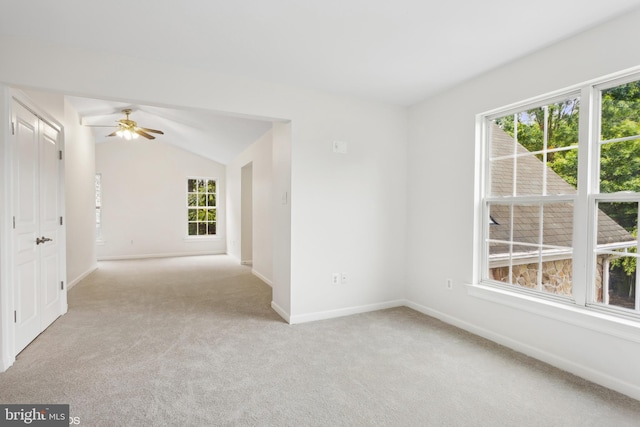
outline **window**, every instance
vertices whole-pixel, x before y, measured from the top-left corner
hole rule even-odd
[[[595,180],[594,197],[589,201],[598,213],[594,235],[595,244],[593,258],[597,261],[594,273],[596,281],[602,282],[602,294],[596,294],[595,301],[606,305],[640,313],[639,279],[636,273],[638,238],[638,204],[640,200],[640,81],[621,82],[617,81],[597,86],[596,96],[599,102],[597,129],[594,146]],[[614,231],[608,220],[610,218],[617,226]]]
[[[209,178],[187,178],[187,214],[188,224],[187,228],[188,236],[207,236],[216,235],[216,220],[217,208],[216,210],[217,195],[216,180]]]
[[[101,174],[97,173],[95,176],[95,195],[96,217],[96,241],[102,241],[101,226]]]
[[[543,298],[607,311],[614,314],[640,319],[640,280],[636,274],[640,193],[640,75],[596,85],[588,85],[552,98],[483,116],[482,257],[481,282]]]

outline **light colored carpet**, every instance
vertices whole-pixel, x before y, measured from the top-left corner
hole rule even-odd
[[[72,416],[80,417],[82,426],[572,426],[637,426],[640,419],[640,402],[581,379],[406,308],[392,309],[318,322],[289,326],[270,309],[271,289],[227,256],[101,262],[99,269],[69,291],[69,310],[20,354],[13,367],[0,375],[0,403],[69,403]]]

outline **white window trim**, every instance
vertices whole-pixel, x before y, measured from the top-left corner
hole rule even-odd
[[[216,177],[194,176],[187,176],[186,181],[193,179],[197,180],[214,181],[216,189],[215,193],[216,203],[214,207],[216,210],[216,234],[210,235],[189,235],[188,228],[189,221],[188,218],[188,210],[191,208],[188,203],[188,190],[185,194],[185,200],[187,224],[185,235],[183,239],[184,242],[200,242],[210,240],[217,240],[221,239],[220,229],[218,229],[219,221],[219,179]]]
[[[598,310],[588,310],[573,304],[569,304],[535,296],[530,296],[523,293],[481,284],[467,285],[467,293],[472,296],[483,300],[517,309],[517,310],[560,321],[564,323],[602,333],[636,343],[640,343],[640,324],[636,321]]]
[[[640,66],[585,82],[476,115],[476,137],[475,154],[476,176],[474,190],[474,228],[473,283],[466,286],[469,295],[526,311],[635,342],[640,343],[640,316],[615,307],[589,303],[588,293],[593,291],[591,280],[595,272],[595,262],[587,261],[591,255],[595,255],[594,239],[588,236],[596,232],[595,209],[591,209],[596,200],[634,200],[640,198],[637,194],[605,194],[596,193],[598,182],[597,173],[588,173],[599,166],[599,159],[593,155],[593,144],[599,143],[600,115],[592,113],[600,104],[600,90],[640,80]],[[537,292],[532,292],[496,282],[486,283],[482,278],[485,270],[484,241],[489,225],[486,198],[484,193],[489,176],[487,145],[485,139],[489,133],[487,124],[490,120],[567,98],[573,94],[580,96],[579,139],[578,164],[588,164],[588,168],[582,167],[578,168],[578,189],[575,199],[574,219],[573,294],[571,298]],[[577,230],[588,230],[587,234]],[[592,141],[596,135],[599,141]]]

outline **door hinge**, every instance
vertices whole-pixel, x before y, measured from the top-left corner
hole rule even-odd
[[[14,323],[17,323],[17,311],[14,311]]]
[[[62,225],[63,225],[63,218],[61,215],[59,219],[59,224]]]
[[[65,282],[61,281],[61,290],[64,290],[64,283]]]
[[[12,121],[11,124],[12,131],[12,135],[15,135],[15,122]]]
[[[16,219],[14,215],[13,217],[13,229],[17,228],[16,227]]]
[[[59,160],[62,160],[63,157],[62,150],[59,150]]]

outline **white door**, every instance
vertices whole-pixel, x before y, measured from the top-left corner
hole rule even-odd
[[[14,211],[13,256],[14,261],[13,278],[15,337],[15,354],[24,348],[62,313],[61,308],[60,254],[59,185],[59,131],[35,115],[14,99],[12,103],[13,141],[13,207]]]

